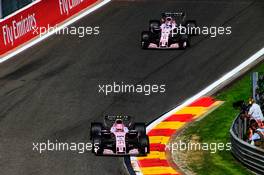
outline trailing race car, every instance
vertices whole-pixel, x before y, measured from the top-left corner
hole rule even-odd
[[[148,48],[157,49],[184,49],[189,46],[190,46],[190,37],[194,35],[195,35],[196,21],[192,20],[186,20],[186,13],[182,12],[178,12],[176,13],[162,13],[162,17],[161,20],[150,20],[149,25],[149,31],[143,31],[141,35],[141,45],[142,49],[150,49]]]
[[[149,139],[146,133],[146,127],[144,123],[138,123],[132,124],[130,117],[126,116],[106,116],[104,122],[105,123],[92,123],[91,126],[90,134],[93,145],[92,151],[97,155],[126,155],[143,156],[149,153]]]

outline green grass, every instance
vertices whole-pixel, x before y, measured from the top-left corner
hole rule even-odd
[[[251,83],[250,76],[253,71],[264,71],[264,64],[262,64],[251,72],[247,74],[242,78],[215,96],[219,100],[225,101],[225,103],[217,109],[201,120],[193,123],[190,127],[183,132],[182,135],[185,138],[191,138],[191,136],[196,135],[200,139],[199,142],[204,143],[226,143],[230,142],[230,136],[229,132],[231,124],[239,112],[232,107],[233,102],[240,100],[248,100],[251,95]],[[189,158],[188,162],[189,162],[188,166],[194,173],[204,175],[243,175],[250,174],[243,166],[234,159],[230,151],[219,151],[214,154],[204,151],[203,157],[198,164],[196,162]]]

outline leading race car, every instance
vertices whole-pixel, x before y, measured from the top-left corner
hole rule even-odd
[[[186,13],[182,12],[177,12],[175,13],[162,13],[162,17],[161,20],[150,20],[149,25],[149,31],[143,31],[141,35],[141,45],[142,49],[151,49],[149,48],[156,49],[184,49],[189,46],[190,46],[190,37],[194,35],[195,35],[196,21],[192,20],[186,20]]]
[[[149,153],[149,139],[146,133],[146,127],[144,123],[132,123],[130,116],[106,116],[103,123],[92,123],[91,126],[90,134],[93,146],[92,152],[96,155],[126,155],[143,156]]]

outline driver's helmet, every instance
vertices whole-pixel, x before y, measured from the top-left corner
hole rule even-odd
[[[116,120],[115,127],[117,132],[118,131],[120,132],[124,131],[124,125],[122,120]]]
[[[172,17],[166,17],[165,20],[165,24],[171,26],[172,24]]]

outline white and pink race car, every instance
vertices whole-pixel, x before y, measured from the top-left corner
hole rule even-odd
[[[93,150],[92,150],[95,155],[118,155],[122,156],[127,155],[140,156],[144,156],[149,153],[149,139],[146,133],[146,127],[144,123],[136,123],[132,124],[130,116],[106,116],[104,122],[105,123],[91,123],[90,138],[93,144]]]
[[[175,13],[162,13],[162,17],[161,20],[150,20],[149,25],[149,31],[143,31],[141,35],[141,45],[142,49],[184,49],[190,46],[190,37],[194,35],[195,35],[195,30],[197,26],[196,21],[192,20],[186,20],[186,13],[182,12],[177,12]]]

